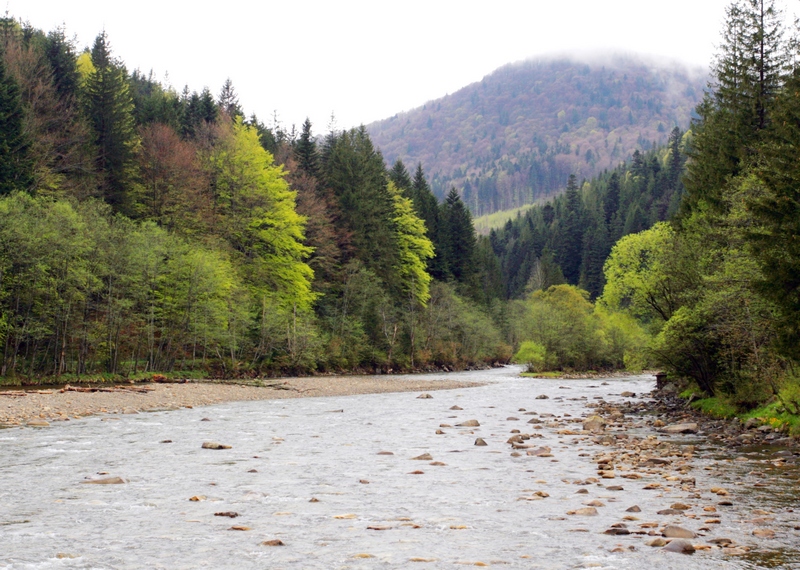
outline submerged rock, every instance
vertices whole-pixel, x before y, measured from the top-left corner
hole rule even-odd
[[[690,554],[694,553],[696,549],[694,547],[688,540],[681,539],[677,539],[669,542],[662,550],[669,552],[672,552],[686,554]]]
[[[696,533],[692,531],[676,525],[669,525],[664,528],[663,532],[663,536],[669,538],[686,539],[698,537]]]
[[[479,427],[480,423],[476,419],[472,419],[458,424],[455,424],[459,427]]]
[[[106,478],[87,480],[81,483],[88,484],[96,484],[100,485],[115,484],[123,484],[128,482],[120,477],[106,477]]]
[[[227,449],[231,449],[230,445],[221,444],[216,442],[203,442],[200,448],[207,449],[218,450]]]

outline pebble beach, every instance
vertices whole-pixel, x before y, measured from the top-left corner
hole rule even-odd
[[[77,391],[73,389],[15,390],[0,391],[0,426],[30,425],[43,427],[52,422],[67,421],[100,414],[133,414],[142,412],[189,408],[238,401],[266,400],[414,391],[431,391],[475,386],[479,383],[453,380],[422,380],[407,376],[326,376],[320,377],[288,378],[270,382],[269,386],[261,387],[211,382],[166,383],[142,384],[90,392]]]

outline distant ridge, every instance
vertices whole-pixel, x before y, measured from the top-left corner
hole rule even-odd
[[[591,60],[565,57],[542,58],[507,65],[453,94],[367,126],[368,131],[390,165],[400,157],[410,170],[420,161],[429,177],[434,191],[440,198],[454,185],[476,216],[517,207],[562,190],[570,173],[586,179],[628,159],[635,149],[644,150],[665,143],[672,127],[687,128],[694,108],[701,99],[707,76],[703,69],[628,55],[615,55]]]

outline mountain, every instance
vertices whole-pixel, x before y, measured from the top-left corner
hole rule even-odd
[[[706,71],[676,63],[647,61],[633,56],[615,56],[591,62],[568,58],[537,59],[508,65],[455,93],[367,126],[368,132],[390,165],[398,158],[411,168],[421,161],[435,193],[440,199],[455,185],[475,216],[524,205],[564,189],[570,173],[585,180],[622,163],[636,150],[647,150],[664,143],[673,127],[687,128],[694,108],[701,99],[706,82]]]

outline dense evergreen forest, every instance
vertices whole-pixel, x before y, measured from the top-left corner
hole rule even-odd
[[[629,160],[635,150],[650,150],[653,144],[665,145],[673,127],[687,128],[694,108],[702,97],[707,75],[704,69],[689,69],[678,63],[656,62],[633,56],[596,55],[586,60],[572,57],[543,58],[506,65],[473,84],[423,106],[368,125],[367,129],[390,163],[399,158],[413,165],[421,161],[429,172],[433,193],[442,200],[454,185],[475,216],[510,209],[552,196],[564,190],[570,175],[586,180]]]

